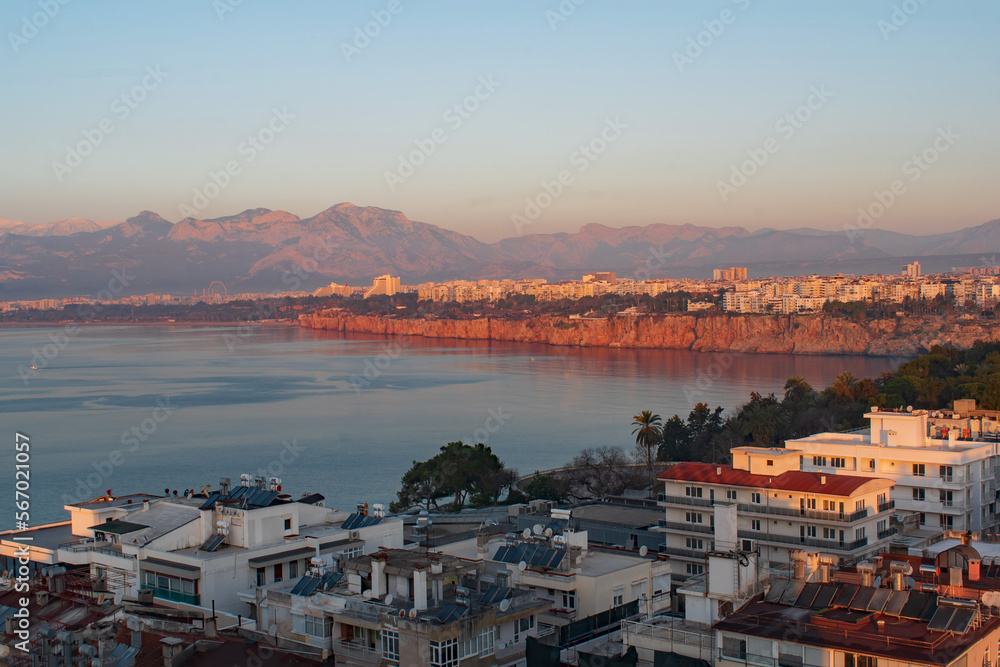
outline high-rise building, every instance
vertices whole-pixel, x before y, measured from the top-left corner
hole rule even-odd
[[[365,298],[378,295],[386,295],[391,296],[400,291],[400,287],[401,281],[400,277],[393,277],[388,274],[385,274],[374,279],[372,287],[365,293]]]

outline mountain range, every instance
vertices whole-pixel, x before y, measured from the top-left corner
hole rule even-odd
[[[374,276],[390,273],[409,285],[431,280],[538,277],[553,280],[575,278],[592,271],[616,271],[620,277],[710,277],[712,267],[749,266],[751,275],[797,275],[807,273],[852,273],[899,272],[900,264],[920,257],[926,272],[948,270],[951,265],[977,266],[1000,264],[993,254],[1000,251],[1000,219],[950,233],[917,236],[873,228],[852,234],[804,228],[787,230],[657,224],[617,228],[590,223],[575,233],[527,234],[489,243],[427,223],[411,221],[398,211],[341,203],[306,219],[288,212],[260,208],[225,217],[204,220],[189,218],[173,223],[148,210],[121,222],[98,222],[77,218],[35,225],[0,219],[0,299],[94,294],[107,287],[116,270],[131,276],[126,294],[147,293],[196,294],[216,280],[224,282],[230,293],[311,290],[332,282],[366,286]]]

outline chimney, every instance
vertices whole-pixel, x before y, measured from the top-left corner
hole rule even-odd
[[[143,511],[145,511],[149,510],[150,506],[150,504],[149,499],[143,499]]]
[[[413,572],[414,598],[414,608],[418,611],[422,611],[428,609],[427,588],[427,573],[423,565],[415,564]]]
[[[183,650],[183,640],[175,637],[164,637],[160,642],[162,649],[163,663],[164,667],[179,667],[180,663],[178,659]]]
[[[387,557],[384,553],[380,552],[373,555],[371,561],[371,590],[374,598],[381,598],[386,592],[384,568]]]
[[[969,575],[968,577],[970,581],[979,581],[981,572],[981,561],[977,559],[969,559]]]
[[[827,476],[823,475],[820,477],[820,481],[822,485],[825,485],[826,483],[826,477]]]

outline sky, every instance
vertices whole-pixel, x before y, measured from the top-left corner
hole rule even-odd
[[[304,0],[282,3],[253,0],[173,0],[169,2],[6,0],[0,6],[0,83],[0,218],[36,223],[78,216],[95,220],[122,220],[147,208],[174,222],[188,215],[206,219],[264,206],[308,217],[341,202],[383,207],[487,241],[528,233],[572,232],[591,222],[616,227],[654,223],[838,230],[857,223],[860,209],[873,214],[867,226],[923,234],[964,228],[1000,217],[997,200],[1000,93],[1000,3],[989,1],[896,0],[780,1],[479,0]]]

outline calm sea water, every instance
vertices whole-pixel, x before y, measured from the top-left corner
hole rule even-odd
[[[387,502],[394,499],[400,477],[415,459],[426,459],[451,440],[485,441],[506,463],[524,473],[563,465],[582,448],[603,445],[632,447],[631,416],[643,409],[685,416],[697,400],[732,408],[746,401],[751,390],[780,393],[787,377],[800,374],[818,388],[846,369],[861,377],[876,377],[900,361],[876,358],[709,354],[680,351],[563,348],[541,345],[334,334],[290,327],[233,328],[136,326],[83,328],[42,368],[25,382],[17,368],[31,366],[33,351],[53,353],[62,328],[0,330],[0,421],[7,469],[13,471],[13,445],[16,431],[31,436],[32,524],[63,520],[62,505],[113,491],[116,495],[200,487],[244,472],[279,476],[287,493],[321,492],[331,505],[350,510],[356,502]],[[12,497],[0,518],[0,527],[13,527]]]

